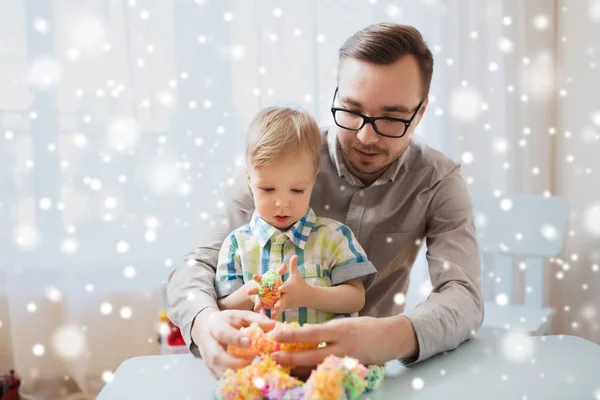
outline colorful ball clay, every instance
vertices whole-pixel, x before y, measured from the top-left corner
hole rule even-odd
[[[250,336],[253,344],[248,348],[228,347],[228,353],[241,357],[250,358],[253,354],[258,354],[253,360],[252,364],[237,371],[227,370],[219,381],[214,394],[214,400],[250,399],[255,400],[263,399],[272,400],[356,400],[361,394],[375,390],[384,379],[385,367],[378,365],[366,367],[355,359],[350,357],[339,358],[332,355],[328,357],[313,371],[306,384],[290,376],[291,367],[283,367],[270,358],[270,353],[282,349],[283,344],[278,343],[271,337],[274,332],[284,329],[298,327],[299,323],[278,323],[273,331],[266,333],[255,323],[241,330]],[[301,349],[318,347],[316,343],[294,343],[286,351],[296,351]]]
[[[236,371],[228,369],[217,383],[217,387],[213,395],[213,400],[253,400],[262,399],[265,397],[272,399],[281,399],[290,389],[301,386],[303,382],[289,376],[290,368],[285,368],[279,365],[267,355],[259,357],[256,357],[251,364]],[[281,397],[273,397],[273,395],[279,396]]]
[[[279,287],[283,284],[282,277],[275,270],[270,270],[261,276],[261,282],[258,288],[258,294],[261,301],[263,305],[266,309],[273,309],[277,301],[281,295],[279,291]]]
[[[343,399],[344,391],[343,383],[345,372],[340,368],[326,369],[322,368],[318,368],[312,372],[304,387],[305,391],[305,399],[334,400],[338,400]]]
[[[345,399],[354,400],[364,393],[366,385],[365,378],[367,372],[367,368],[355,359],[348,357],[340,358],[330,355],[321,363],[309,378],[306,391],[316,398],[332,400]],[[345,396],[338,395],[339,390],[338,387],[341,387],[341,392]],[[312,378],[316,381],[309,386]]]
[[[370,365],[367,369],[367,373],[365,377],[366,387],[365,392],[370,392],[376,390],[384,379],[385,375],[385,366],[381,365]]]

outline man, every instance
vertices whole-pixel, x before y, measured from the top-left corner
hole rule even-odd
[[[333,96],[332,111],[336,125],[325,131],[320,173],[311,198],[311,206],[316,214],[338,220],[351,228],[378,271],[376,279],[366,292],[366,303],[358,318],[339,319],[325,324],[280,333],[277,339],[283,341],[327,341],[326,348],[291,354],[276,353],[272,356],[280,363],[308,367],[316,365],[329,353],[352,356],[367,364],[379,364],[396,358],[407,364],[424,360],[440,352],[455,348],[478,330],[483,320],[483,305],[480,287],[480,265],[470,199],[458,166],[445,156],[412,140],[414,133],[426,110],[433,68],[433,57],[419,32],[413,27],[394,24],[375,24],[358,32],[348,39],[339,51],[338,86]],[[218,251],[223,240],[229,231],[248,222],[253,211],[251,194],[244,180],[239,180],[227,197],[225,206],[216,220],[216,226],[169,279],[168,295],[171,306],[169,316],[180,327],[191,351],[201,355],[214,375],[219,377],[226,367],[239,368],[249,362],[228,356],[224,347],[229,343],[244,346],[250,341],[237,329],[254,321],[269,329],[273,323],[259,314],[243,311],[218,311],[213,283]],[[427,260],[433,289],[427,300],[413,309],[404,311],[402,298],[408,289],[409,273],[424,238],[427,245]]]

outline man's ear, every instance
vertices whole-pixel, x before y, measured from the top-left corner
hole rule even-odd
[[[417,125],[419,124],[425,112],[429,102],[429,97],[427,97],[427,98],[422,104],[418,114],[418,118]]]

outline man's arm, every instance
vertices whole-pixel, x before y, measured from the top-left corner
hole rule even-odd
[[[180,328],[183,337],[191,352],[198,356],[198,350],[191,338],[191,329],[195,318],[200,312],[208,307],[217,308],[216,294],[214,283],[219,250],[226,236],[236,228],[249,222],[254,208],[251,192],[243,175],[239,174],[235,182],[224,197],[224,207],[214,216],[210,225],[205,228],[205,232],[198,247],[184,257],[184,263],[176,268],[171,275],[167,287],[167,295],[170,307],[168,314],[170,320]]]
[[[483,302],[481,292],[481,270],[479,252],[473,220],[472,204],[465,184],[460,174],[460,168],[456,167],[438,183],[427,213],[427,257],[433,289],[428,299],[415,308],[402,313],[411,321],[418,343],[418,352],[416,356],[403,362],[408,363],[421,361],[441,352],[453,349],[472,336],[480,327],[483,320]]]

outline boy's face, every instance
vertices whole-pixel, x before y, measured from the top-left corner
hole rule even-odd
[[[273,226],[281,230],[286,230],[303,217],[308,209],[312,191],[315,182],[316,172],[313,165],[313,161],[307,150],[302,152],[295,152],[281,157],[270,165],[257,168],[251,167],[247,170],[248,181],[252,191],[256,209],[261,218]]]

